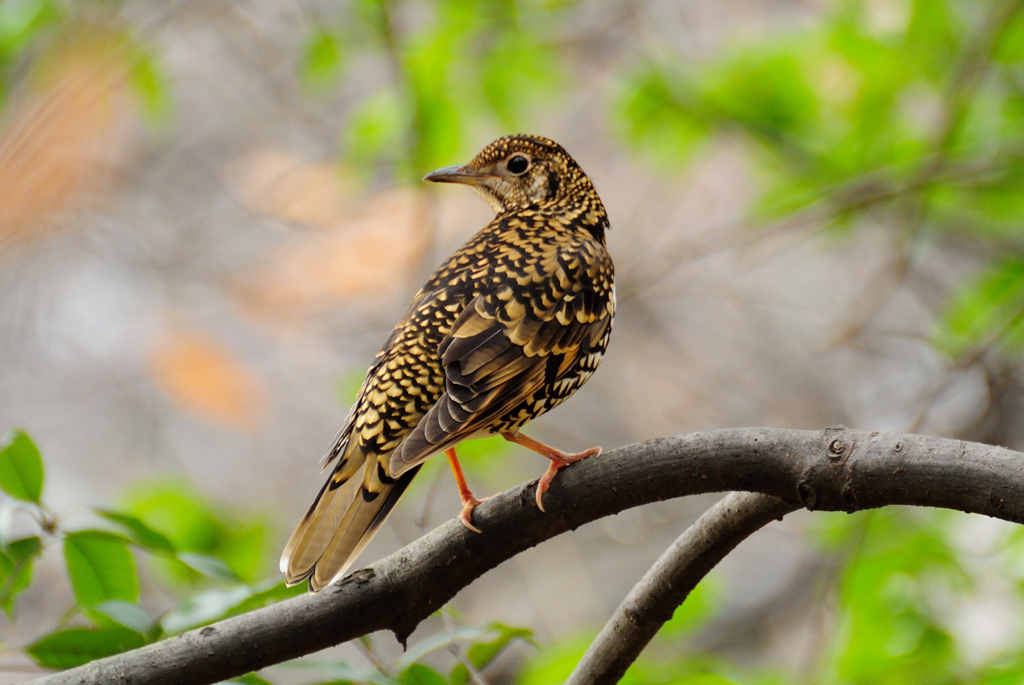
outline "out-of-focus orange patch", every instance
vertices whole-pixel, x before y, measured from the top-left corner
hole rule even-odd
[[[309,226],[330,228],[345,217],[351,185],[338,165],[326,162],[305,160],[294,152],[283,150],[265,150],[254,153],[231,165],[227,171],[227,184],[244,205],[255,211],[274,216],[283,220]]]
[[[51,224],[59,213],[73,208],[89,194],[102,188],[124,156],[127,140],[125,123],[131,107],[128,80],[129,61],[121,40],[116,34],[97,31],[90,35],[77,34],[66,37],[41,59],[28,83],[16,97],[0,128],[0,250],[37,236],[41,227]]]
[[[295,323],[324,310],[347,304],[374,306],[406,290],[414,267],[426,247],[429,236],[423,217],[426,212],[423,196],[409,189],[398,188],[376,194],[366,199],[350,216],[336,220],[323,231],[298,235],[267,252],[264,258],[240,277],[235,285],[235,294],[245,310],[261,319],[281,323]]]
[[[205,334],[181,328],[171,330],[154,348],[150,357],[151,374],[157,386],[180,407],[199,417],[220,425],[238,429],[249,429],[258,424],[266,410],[267,393],[256,375],[224,346]]]

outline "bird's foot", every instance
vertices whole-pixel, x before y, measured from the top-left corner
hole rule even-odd
[[[594,447],[579,453],[569,454],[521,434],[509,432],[501,432],[502,437],[509,441],[523,446],[543,456],[551,461],[549,468],[539,481],[536,496],[537,506],[543,513],[542,496],[548,489],[557,472],[567,466],[592,456],[601,455],[602,447]]]
[[[455,477],[461,500],[463,507],[458,519],[471,531],[478,533],[482,533],[482,531],[473,525],[471,519],[472,513],[476,506],[492,497],[488,497],[481,499],[477,499],[470,490],[467,483],[460,464],[454,447],[446,450],[446,455]]]
[[[459,519],[466,528],[475,533],[482,533],[481,530],[473,525],[471,520],[472,514],[477,505],[492,498],[493,496],[478,499],[471,494],[467,497],[462,499],[463,508],[459,515]]]
[[[600,455],[602,451],[602,447],[594,447],[579,453],[569,454],[558,452],[557,456],[541,453],[552,461],[547,470],[538,483],[536,495],[536,502],[539,509],[543,512],[545,511],[542,502],[542,495],[549,489],[550,485],[558,471],[567,466],[592,456],[596,456]],[[554,453],[558,450],[552,450]]]

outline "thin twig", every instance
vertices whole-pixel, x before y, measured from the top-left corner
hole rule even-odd
[[[448,650],[467,670],[469,677],[475,685],[487,685],[482,676],[477,670],[463,650],[457,640],[455,634],[455,627],[453,624],[450,610],[446,607],[443,607],[441,613],[442,623],[445,630],[450,639]]]
[[[421,530],[425,530],[429,522],[430,515],[433,504],[436,499],[445,471],[443,468],[435,468],[435,472],[426,496],[422,511],[420,515],[414,522]]]
[[[1006,324],[993,334],[984,342],[959,360],[947,370],[942,382],[925,398],[923,407],[915,418],[907,432],[917,432],[931,410],[939,396],[946,390],[953,381],[958,373],[978,363],[989,350],[993,347],[1007,334],[1024,322],[1024,309],[1022,309],[1009,320]]]
[[[373,649],[372,640],[371,635],[365,635],[354,641],[355,646],[359,649],[380,675],[387,676],[391,675],[389,670]]]
[[[567,681],[567,685],[597,685],[616,683],[672,614],[706,574],[743,540],[773,520],[780,518],[800,507],[777,498],[756,493],[734,492],[726,496],[707,511],[670,546],[630,592],[589,648]]]
[[[1009,23],[1024,3],[1020,0],[1009,0],[995,6],[986,18],[984,26],[965,49],[958,65],[952,74],[944,96],[943,120],[934,141],[934,152],[923,159],[910,185],[916,192],[907,194],[903,204],[904,226],[896,233],[896,255],[887,278],[872,278],[856,298],[853,315],[830,344],[832,346],[858,337],[900,289],[913,269],[912,252],[913,243],[918,240],[927,219],[931,192],[943,175],[966,118],[966,114],[978,91],[991,64],[993,53]]]
[[[830,349],[859,338],[879,312],[885,307],[900,290],[910,274],[912,265],[909,247],[904,240],[896,240],[893,258],[874,275],[855,297],[847,313],[846,320],[839,333],[826,343],[825,349]]]
[[[812,685],[817,685],[823,681],[827,670],[828,662],[828,656],[837,642],[839,637],[834,620],[829,622],[821,632],[816,642],[819,647],[817,654],[817,666],[813,672],[813,677],[805,677],[804,681]],[[832,583],[830,583],[834,591],[834,581],[838,579],[841,569],[849,568],[859,560],[863,555],[868,528],[872,513],[869,512],[856,523],[856,537],[848,552],[843,558],[832,565]]]
[[[667,265],[661,269],[652,269],[649,263],[630,271],[643,271],[644,277],[626,285],[619,296],[620,303],[639,296],[665,280],[681,267],[716,255],[753,246],[771,237],[818,224],[824,226],[846,214],[871,208],[921,191],[926,185],[940,180],[954,182],[989,176],[1019,159],[1023,151],[1015,150],[996,159],[955,165],[945,164],[928,179],[918,177],[908,182],[893,181],[894,170],[874,170],[856,178],[840,182],[821,190],[820,200],[797,212],[771,223],[755,233],[745,232],[721,243],[690,251],[685,250],[685,245],[668,245],[659,250],[660,260]],[[733,235],[750,223],[749,218],[726,222],[709,232]]]

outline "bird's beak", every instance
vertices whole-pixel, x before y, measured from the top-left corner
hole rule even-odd
[[[481,185],[494,176],[487,173],[470,168],[468,165],[455,165],[442,168],[429,173],[423,177],[424,181],[440,182],[445,183],[456,183],[472,185]]]

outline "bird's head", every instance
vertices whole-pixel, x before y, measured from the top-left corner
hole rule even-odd
[[[573,203],[574,199],[583,199],[597,196],[593,186],[575,160],[556,142],[544,137],[522,134],[502,137],[489,144],[468,164],[442,168],[427,174],[423,179],[434,182],[459,183],[471,186],[489,203],[497,214],[549,203]]]

